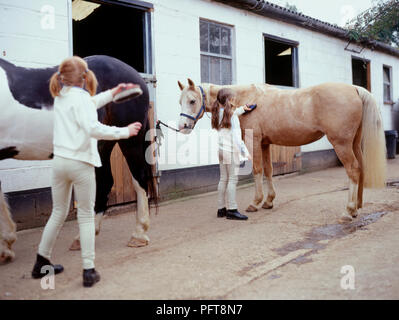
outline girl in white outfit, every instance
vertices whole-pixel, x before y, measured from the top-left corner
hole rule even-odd
[[[95,236],[94,207],[96,188],[94,167],[100,167],[101,163],[97,147],[97,139],[112,140],[125,139],[137,134],[141,127],[141,123],[137,122],[122,128],[107,126],[98,122],[97,109],[112,101],[113,97],[124,88],[136,86],[132,84],[120,84],[116,87],[94,96],[97,88],[97,81],[94,74],[83,59],[75,56],[63,61],[50,81],[50,91],[54,99],[54,134],[53,138],[54,148],[54,155],[52,173],[52,191],[53,209],[50,217],[44,229],[38,251],[36,262],[32,272],[33,278],[40,278],[44,276],[41,269],[46,265],[52,266],[55,274],[62,272],[64,268],[60,265],[54,265],[50,263],[51,254],[58,234],[68,214],[73,186],[77,202],[77,214],[81,245],[81,253],[83,261],[83,285],[88,287],[99,281],[100,277],[94,266],[95,252]]]
[[[248,217],[238,212],[236,200],[236,187],[238,179],[238,174],[240,162],[240,158],[245,159],[249,159],[250,155],[241,137],[241,130],[238,116],[253,109],[246,106],[237,107],[234,111],[231,101],[234,97],[234,93],[231,89],[224,88],[219,91],[215,102],[212,108],[212,128],[218,131],[219,156],[220,172],[220,181],[218,187],[218,217],[225,217],[228,219],[243,220],[247,220]],[[227,207],[225,201],[227,197]]]

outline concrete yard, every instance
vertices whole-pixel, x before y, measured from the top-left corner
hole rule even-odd
[[[270,210],[261,209],[256,213],[248,213],[249,221],[234,221],[216,218],[216,192],[210,193],[160,204],[158,215],[152,214],[149,234],[151,241],[147,247],[131,248],[126,246],[135,223],[134,212],[107,216],[96,242],[96,268],[101,274],[102,280],[92,288],[83,288],[80,252],[67,250],[78,229],[76,221],[65,222],[55,247],[52,262],[64,264],[65,272],[55,277],[55,290],[42,290],[39,280],[32,279],[30,274],[43,228],[20,231],[14,247],[16,254],[15,262],[0,266],[0,299],[219,299],[399,299],[399,159],[388,160],[389,185],[383,190],[366,190],[364,196],[364,208],[359,211],[359,216],[349,225],[338,225],[338,220],[346,205],[348,180],[342,166],[316,172],[275,177],[276,197],[274,208]],[[253,196],[253,184],[239,187],[236,196],[242,214]]]

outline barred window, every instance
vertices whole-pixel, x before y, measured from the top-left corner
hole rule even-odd
[[[201,82],[213,83],[214,84],[225,85],[232,84],[232,27],[203,20],[200,20],[200,40],[201,62]]]

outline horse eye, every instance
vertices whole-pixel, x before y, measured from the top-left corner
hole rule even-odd
[[[190,104],[194,105],[192,104],[195,104],[195,100],[191,100],[190,103]]]

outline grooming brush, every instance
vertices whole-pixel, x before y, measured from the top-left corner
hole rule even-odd
[[[125,102],[131,99],[135,98],[139,96],[143,93],[140,87],[137,85],[130,84],[125,87],[120,88],[120,92],[115,95],[113,99],[114,104],[115,103],[120,103]]]

